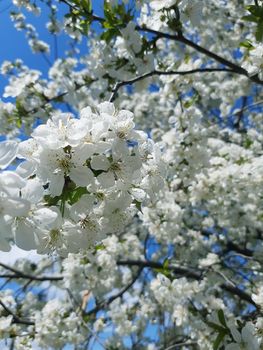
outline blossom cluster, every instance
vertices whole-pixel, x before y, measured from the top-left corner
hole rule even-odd
[[[5,141],[0,143],[0,248],[0,274],[2,281],[0,295],[0,337],[14,350],[75,348],[81,350],[94,348],[156,350],[169,348],[196,349],[259,350],[263,343],[263,304],[262,269],[263,236],[262,173],[262,44],[254,40],[255,18],[262,16],[263,2],[247,0],[233,1],[211,0],[205,4],[198,0],[115,0],[55,1],[13,0],[11,18],[17,31],[23,31],[33,52],[42,55],[49,65],[46,71],[35,64],[33,70],[20,60],[2,62],[1,73],[9,79],[0,104],[0,129]],[[46,28],[52,36],[52,42],[46,43],[31,22],[33,14],[45,16],[49,12]],[[65,35],[71,42],[67,51],[62,57],[60,41]],[[14,257],[14,265],[3,260]],[[23,254],[26,258],[17,260],[16,254]],[[97,5],[105,11],[96,14]],[[244,19],[248,9],[253,16]],[[39,255],[31,261],[35,249]]]
[[[22,160],[14,172],[6,171],[0,174],[2,222],[1,249],[9,250],[9,241],[13,238],[19,247],[26,250],[37,249],[40,254],[54,249],[63,254],[74,252],[91,247],[109,234],[120,233],[143,204],[154,200],[163,183],[160,152],[153,142],[141,131],[134,130],[133,114],[125,110],[117,111],[112,103],[104,102],[93,112],[89,106],[82,110],[78,119],[69,114],[57,113],[45,125],[40,125],[32,132],[32,138],[17,144],[13,141],[4,141],[1,145],[1,166],[6,167],[16,156]]]

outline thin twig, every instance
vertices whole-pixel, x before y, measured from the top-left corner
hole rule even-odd
[[[243,96],[242,99],[242,106],[239,112],[236,114],[237,118],[236,122],[234,123],[234,127],[239,131],[241,131],[241,125],[240,125],[244,115],[244,111],[247,103],[248,98],[247,96]]]
[[[115,300],[120,297],[122,297],[124,293],[130,289],[135,282],[136,282],[140,275],[143,270],[143,267],[139,267],[138,271],[134,277],[128,285],[118,293],[112,296],[107,300],[100,303],[94,308],[86,313],[86,315],[90,315],[95,313],[99,311],[102,308],[109,305]]]
[[[58,47],[57,34],[54,33],[53,35],[54,41],[54,59],[57,60],[58,56]]]
[[[229,115],[231,116],[229,117],[239,115],[241,111],[242,112],[243,112],[250,109],[251,108],[253,108],[259,105],[263,104],[263,100],[259,100],[261,101],[258,101],[252,104],[245,106],[237,111],[233,114]]]
[[[49,67],[52,67],[52,63],[51,62],[45,53],[42,53],[42,56],[44,60],[45,60]]]
[[[43,97],[45,100],[45,102],[38,107],[36,107],[28,111],[26,111],[27,114],[34,113],[35,113],[41,108],[43,108],[48,104],[52,102],[56,102],[56,100],[58,100],[69,94],[69,91],[66,91],[53,97],[49,98],[43,95]],[[77,91],[83,87],[87,85],[87,83],[85,83],[76,86],[76,90],[74,91]],[[90,84],[98,80],[99,79],[93,79],[94,80],[90,81]]]

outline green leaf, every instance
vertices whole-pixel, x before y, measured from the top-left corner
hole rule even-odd
[[[86,12],[92,12],[92,1],[90,0],[81,0],[81,6],[84,10],[85,9]]]
[[[228,328],[225,318],[224,313],[222,309],[220,309],[217,314],[218,316],[218,318],[221,324],[226,328]]]
[[[136,200],[134,200],[134,203],[137,209],[142,213],[142,203]]]
[[[241,42],[239,46],[242,47],[246,48],[246,49],[250,50],[254,48],[250,41],[246,40],[248,41],[245,41]]]
[[[253,15],[257,17],[261,17],[262,13],[262,8],[259,6],[254,5],[250,5],[245,8]]]
[[[253,143],[253,141],[251,139],[247,138],[246,139],[244,142],[244,147],[247,149],[249,149]]]
[[[83,312],[82,317],[84,322],[87,323],[90,321],[90,315],[84,314]]]
[[[213,344],[213,350],[218,350],[218,349],[226,334],[227,333],[219,333]]]
[[[114,28],[112,28],[108,30],[103,33],[102,32],[101,39],[106,41],[106,43],[109,43],[113,37],[117,35],[118,33],[118,29]]]
[[[97,251],[106,249],[105,248],[105,246],[103,244],[99,244],[95,246],[95,250]]]
[[[83,195],[89,193],[87,189],[85,188],[87,187],[79,187],[75,189],[69,194],[68,199],[69,204],[72,205],[78,201]]]
[[[196,102],[199,100],[199,94],[195,94],[193,97],[183,103],[184,108],[186,108],[186,109],[190,107]]]
[[[257,26],[257,27],[255,35],[257,41],[262,41],[263,37],[263,21],[260,21]]]
[[[58,196],[52,197],[49,195],[45,195],[44,198],[45,202],[49,205],[47,206],[53,206],[57,205],[57,203],[61,200],[61,196]]]
[[[18,119],[16,121],[16,126],[19,128],[23,127],[22,126],[22,120],[19,116]]]
[[[81,32],[82,34],[87,35],[90,27],[90,22],[86,20],[81,20],[80,22]]]
[[[112,37],[120,34],[119,30],[126,27],[127,23],[131,21],[133,18],[133,14],[132,16],[131,10],[126,10],[125,4],[118,4],[117,6],[113,6],[108,2],[105,0],[104,3],[104,14],[105,20],[103,23],[103,27],[106,29],[111,29],[110,33],[107,30],[107,34],[104,34],[100,37],[107,42],[109,42]]]
[[[247,15],[245,16],[244,17],[243,15],[242,20],[246,21],[253,22],[257,23],[258,22],[258,18],[256,16],[252,15]]]
[[[169,267],[170,262],[168,258],[166,258],[163,263],[163,269],[165,273],[165,275],[169,274],[170,276],[170,272]]]
[[[223,333],[228,333],[228,330],[220,325],[210,321],[205,322],[207,323],[207,325],[215,330],[220,333],[225,332]]]

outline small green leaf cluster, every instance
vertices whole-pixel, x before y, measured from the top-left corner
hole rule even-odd
[[[263,39],[263,6],[251,5],[249,6],[246,7],[246,8],[250,14],[242,17],[243,20],[246,21],[255,23],[256,25],[255,37],[257,41],[262,41]]]
[[[109,2],[105,1],[104,2],[104,11],[105,21],[103,21],[103,28],[106,29],[102,34],[101,39],[107,41],[105,42],[109,43],[113,37],[118,35],[120,30],[121,29],[126,27],[127,23],[128,23],[133,20],[134,16],[132,10],[128,8],[128,10],[125,5],[126,4],[119,4],[116,6],[112,6]]]

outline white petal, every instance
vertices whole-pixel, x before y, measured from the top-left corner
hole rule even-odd
[[[71,125],[68,131],[69,144],[72,146],[77,146],[83,138],[87,135],[89,122],[85,119],[76,119],[74,120],[73,120]]]
[[[6,330],[10,327],[11,323],[12,323],[13,317],[12,315],[8,315],[10,316],[1,317],[0,320],[0,331],[2,332]]]
[[[108,102],[104,102],[100,104],[99,103],[98,107],[97,107],[100,113],[105,113],[111,115],[113,115],[115,111],[115,108],[113,103]]]
[[[9,252],[11,249],[11,247],[8,241],[5,239],[1,237],[0,238],[0,250],[5,252]]]
[[[81,186],[94,186],[94,176],[91,170],[87,167],[82,166],[84,167],[79,167],[73,168],[70,172],[70,178],[74,181],[76,185]]]
[[[6,168],[15,158],[17,154],[18,144],[17,142],[13,141],[5,141],[0,143],[0,168]]]
[[[111,187],[115,185],[115,179],[113,173],[109,172],[107,173],[103,173],[98,176],[97,175],[97,180],[103,188],[107,188]]]
[[[21,177],[26,178],[32,175],[34,172],[36,168],[36,166],[35,162],[27,161],[23,161],[25,162],[20,163],[16,169],[17,172]]]
[[[92,157],[91,161],[91,165],[92,169],[97,170],[103,170],[105,171],[109,169],[110,165],[110,164],[106,156],[104,155],[100,155]]]
[[[55,197],[61,195],[64,185],[64,174],[62,173],[58,173],[50,176],[50,178],[49,187],[48,187],[50,195]]]
[[[15,242],[18,247],[24,250],[29,250],[36,249],[36,246],[33,233],[33,228],[32,226],[27,224],[23,221],[19,221],[17,225],[15,231]]]
[[[140,202],[144,201],[144,200],[146,196],[146,194],[144,190],[138,188],[134,188],[130,191],[132,195],[135,199],[136,200]]]
[[[57,218],[58,217],[58,213],[48,208],[41,208],[37,210],[34,213],[33,219],[36,224],[41,226],[43,227],[47,227],[51,225]]]
[[[30,208],[30,204],[29,201],[26,200],[21,198],[14,198],[9,197],[5,198],[1,198],[0,205],[3,209],[3,211],[4,213],[13,217],[21,217],[27,215],[28,212]]]
[[[38,181],[40,180],[36,178],[28,180],[28,181],[25,187],[21,190],[22,196],[23,198],[28,200],[32,203],[36,203],[40,201],[43,198],[44,190],[42,182]]]
[[[89,106],[85,108],[83,108],[80,112],[80,118],[82,118],[91,119],[92,113],[92,111],[90,107]]]
[[[0,188],[1,188],[7,193],[11,196],[19,196],[19,192],[21,188],[22,188],[26,185],[26,181],[13,171],[5,171],[0,174]]]
[[[234,324],[230,324],[228,325],[232,335],[234,339],[237,343],[241,343],[242,338],[240,332],[239,332]]]

